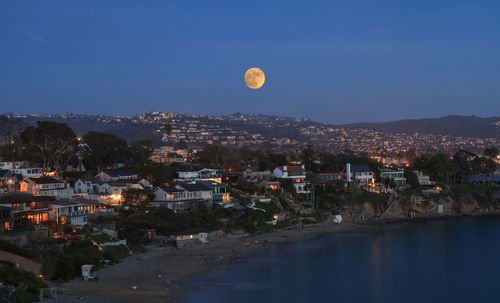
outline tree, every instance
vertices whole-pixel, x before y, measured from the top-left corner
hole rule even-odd
[[[164,132],[167,136],[171,134],[172,130],[172,125],[168,124],[166,124],[163,129]]]
[[[29,159],[33,161],[41,161],[45,171],[52,169],[58,174],[67,166],[71,158],[74,154],[76,150],[77,144],[76,136],[73,130],[67,124],[48,121],[38,121],[36,126],[28,126],[21,134],[21,138],[23,146]]]
[[[387,188],[389,188],[393,189],[397,187],[397,185],[395,181],[393,180],[395,179],[389,178],[384,178],[383,177],[382,182]]]
[[[121,160],[124,160],[127,147],[127,143],[124,139],[119,138],[112,134],[91,131],[82,137],[88,147],[84,153],[85,166],[89,167],[93,167],[98,169],[99,171],[107,167],[112,165]]]
[[[7,144],[5,145],[0,145],[0,157],[2,157],[4,159],[14,160],[19,158],[20,150],[19,146],[18,146],[15,144]]]
[[[497,148],[496,147],[493,147],[489,148],[485,148],[483,153],[485,157],[488,157],[489,159],[493,159],[497,157],[499,154],[499,152]]]
[[[404,175],[406,179],[406,183],[410,186],[410,188],[414,189],[419,187],[419,183],[418,178],[416,174],[413,170],[409,169],[405,169]]]
[[[453,157],[453,161],[456,166],[457,170],[457,171],[454,177],[455,181],[462,182],[460,183],[467,182],[471,176],[472,172],[471,164],[469,160],[467,160],[471,157],[475,157],[475,155],[474,154],[464,150],[459,150]]]
[[[496,171],[497,167],[497,165],[495,161],[489,158],[483,157],[477,157],[471,161],[471,165],[472,169],[474,175],[482,177],[481,178],[481,179],[485,179],[489,177]],[[477,177],[476,180],[478,179]]]
[[[153,200],[155,196],[152,190],[148,189],[139,189],[131,188],[126,190],[122,192],[125,202],[128,203],[135,205],[139,205],[144,204]]]
[[[164,164],[156,163],[157,162],[148,161],[143,165],[135,167],[134,166],[134,170],[137,174],[146,179],[154,185],[157,186],[172,182],[173,181],[174,171],[171,167]]]
[[[150,140],[138,140],[140,141],[135,141],[127,148],[126,153],[126,158],[127,166],[131,167],[144,164],[148,159],[152,152],[154,148],[154,143]]]
[[[285,165],[288,163],[287,155],[283,153],[272,153],[268,151],[265,152],[260,154],[256,155],[257,159],[256,160],[259,165],[261,170],[270,170],[272,171],[275,167]]]
[[[305,148],[301,151],[301,155],[300,156],[302,161],[305,166],[306,169],[311,170],[313,169],[313,166],[315,158],[316,152],[313,145],[309,143],[310,144],[307,144]]]

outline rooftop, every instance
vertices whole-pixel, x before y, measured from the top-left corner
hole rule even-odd
[[[296,171],[301,171],[306,172],[305,168],[304,168],[301,166],[291,166],[287,165],[285,166],[279,166],[278,169],[281,169],[279,170],[289,172]]]
[[[47,201],[49,200],[45,197],[37,196],[33,196],[32,194],[16,192],[13,192],[2,195],[0,195],[0,204],[7,203],[23,203],[30,202],[43,201]]]
[[[37,184],[49,184],[60,183],[64,183],[64,181],[58,180],[52,177],[29,177],[31,178],[27,178]]]
[[[116,170],[106,169],[102,171],[112,177],[116,177],[133,176],[138,174],[128,170]]]

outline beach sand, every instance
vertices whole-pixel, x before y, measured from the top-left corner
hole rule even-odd
[[[367,225],[322,223],[313,225],[305,225],[302,230],[296,227],[283,229],[257,235],[237,236],[229,235],[221,239],[204,244],[179,249],[170,247],[149,247],[147,252],[140,254],[135,254],[125,259],[121,263],[103,268],[96,272],[99,280],[85,282],[79,278],[59,286],[64,289],[64,295],[59,295],[60,302],[117,302],[121,303],[134,302],[171,302],[174,292],[188,291],[178,285],[178,281],[188,279],[215,266],[223,266],[233,262],[244,262],[246,256],[263,248],[288,242],[320,233],[338,232],[349,231],[360,228],[371,228]]]

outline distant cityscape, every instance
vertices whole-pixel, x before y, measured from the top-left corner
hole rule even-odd
[[[499,142],[498,137],[472,137],[445,135],[415,132],[387,132],[364,128],[353,128],[329,125],[308,120],[274,116],[237,114],[218,116],[199,114],[185,114],[165,112],[150,112],[142,114],[131,116],[108,116],[96,115],[54,114],[7,115],[12,118],[20,118],[28,124],[33,124],[39,120],[48,120],[68,123],[78,133],[83,133],[96,126],[92,124],[113,125],[111,132],[130,141],[138,138],[130,138],[130,132],[126,131],[120,132],[120,127],[129,126],[144,128],[144,132],[150,139],[161,140],[164,144],[193,148],[201,148],[207,145],[216,145],[237,148],[246,147],[288,152],[299,150],[308,143],[314,144],[317,149],[335,153],[350,151],[356,153],[366,153],[371,156],[383,154],[395,155],[412,151],[416,155],[442,152],[451,154],[463,149],[473,152],[479,152],[490,146],[496,146]],[[78,125],[87,124],[88,129],[80,129],[74,126],[76,120]],[[163,132],[165,125],[171,125],[171,130],[168,134]],[[3,137],[3,144],[13,139],[12,135]],[[495,125],[500,130],[500,120]]]

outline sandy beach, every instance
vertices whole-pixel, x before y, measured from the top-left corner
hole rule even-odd
[[[339,232],[370,228],[368,225],[322,223],[313,225],[307,225],[300,229],[296,227],[283,229],[258,235],[235,236],[229,235],[221,239],[204,244],[179,249],[170,247],[163,248],[150,246],[147,252],[130,256],[118,264],[101,269],[97,271],[98,281],[84,281],[79,278],[59,286],[64,289],[64,294],[59,296],[60,302],[79,302],[83,301],[94,302],[167,302],[172,301],[173,292],[188,291],[179,286],[178,281],[188,279],[192,276],[208,270],[213,266],[222,266],[227,265],[231,262],[244,262],[246,257],[250,254],[264,248],[282,244],[300,238],[311,236],[318,233]]]

